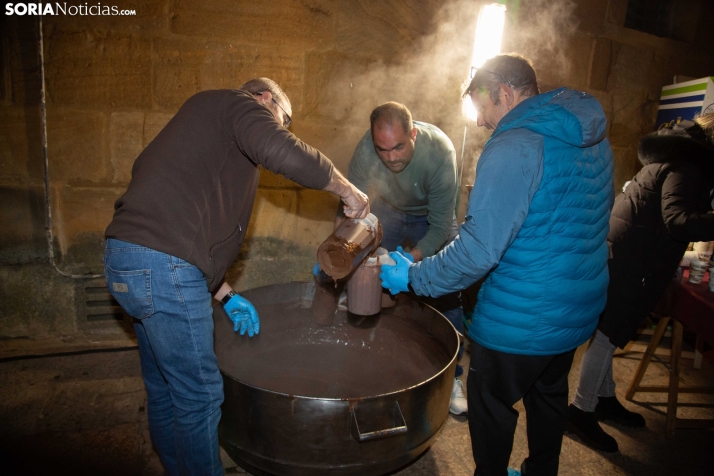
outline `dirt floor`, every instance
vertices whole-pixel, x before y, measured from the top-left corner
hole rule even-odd
[[[145,407],[145,395],[136,348],[70,355],[0,361],[0,473],[9,475],[161,475],[163,470],[150,444]],[[627,407],[644,415],[648,425],[643,429],[628,429],[604,424],[605,430],[616,438],[621,452],[614,454],[601,453],[583,446],[576,436],[564,438],[560,463],[560,475],[645,475],[710,474],[714,465],[714,429],[678,429],[672,439],[665,439],[665,394],[636,394],[634,402],[625,402]],[[400,476],[473,475],[474,467],[466,418],[450,416],[433,446],[414,462],[396,473]],[[681,394],[679,416],[714,418],[714,400],[714,395]],[[622,400],[642,353],[631,353],[614,360],[618,394]],[[700,370],[692,369],[692,360],[685,359],[681,385],[711,385],[714,381],[714,367],[705,361]],[[510,466],[518,468],[527,454],[524,410],[520,402],[516,407],[520,414]],[[663,365],[653,363],[645,378],[644,384],[666,384],[668,372]],[[583,348],[579,348],[570,377],[570,393],[574,393]],[[226,473],[246,473],[223,453]],[[468,353],[462,361],[468,367]]]

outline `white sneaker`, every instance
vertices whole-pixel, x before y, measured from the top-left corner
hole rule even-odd
[[[450,408],[450,413],[457,415],[462,415],[466,414],[468,409],[467,400],[464,393],[464,385],[462,381],[456,378],[453,385],[451,401]]]

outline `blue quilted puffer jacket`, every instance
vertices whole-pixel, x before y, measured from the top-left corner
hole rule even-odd
[[[415,292],[434,296],[465,287],[488,274],[480,290],[469,330],[470,337],[487,348],[509,353],[529,355],[553,355],[569,351],[586,341],[593,333],[605,304],[608,282],[608,245],[609,216],[613,200],[613,161],[611,149],[605,137],[606,119],[598,101],[590,95],[572,90],[560,89],[526,99],[503,118],[486,144],[478,164],[476,184],[469,203],[466,222],[460,228],[460,236],[436,256],[425,260],[409,270],[410,282]],[[500,164],[512,172],[520,163],[537,164],[542,170],[542,175],[531,191],[530,202],[523,203],[522,216],[511,231],[508,224],[513,214],[504,204],[523,193],[509,192],[508,187],[517,187],[520,192],[525,186],[518,175],[501,182],[491,174],[479,177],[479,172]],[[510,233],[507,244],[494,239],[499,228]],[[506,214],[502,217],[496,216],[501,210]]]
[[[609,229],[609,216],[613,199],[613,161],[609,142],[605,140],[606,120],[596,99],[575,91],[558,90],[532,98],[516,115],[509,114],[500,123],[489,141],[512,129],[526,129],[543,136],[543,175],[539,189],[532,198],[528,214],[516,238],[481,288],[469,333],[471,337],[485,347],[505,352],[530,355],[549,355],[569,351],[586,341],[593,333],[605,304],[608,281],[608,249],[606,239]]]

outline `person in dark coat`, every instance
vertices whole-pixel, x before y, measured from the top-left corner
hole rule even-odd
[[[202,91],[190,97],[135,161],[127,191],[116,201],[114,217],[106,230],[105,275],[110,293],[133,319],[147,397],[147,417],[151,441],[168,475],[215,476],[224,475],[219,452],[218,428],[224,396],[223,381],[214,350],[214,328],[212,300],[220,301],[236,332],[253,336],[260,331],[256,308],[224,281],[225,272],[239,254],[250,221],[259,181],[260,166],[308,188],[325,190],[342,197],[348,218],[364,218],[369,212],[369,198],[343,177],[326,156],[289,132],[292,110],[290,100],[280,86],[269,78],[254,78],[237,89]]]
[[[641,415],[626,410],[615,396],[615,383],[612,376],[612,357],[616,347],[624,348],[667,288],[689,243],[714,240],[714,215],[708,213],[713,209],[714,175],[714,145],[712,137],[714,114],[707,114],[694,121],[683,121],[676,126],[643,137],[639,142],[638,155],[643,167],[617,198],[611,213],[608,240],[610,251],[608,266],[610,278],[606,304],[597,329],[583,357],[579,385],[574,399],[568,410],[568,429],[579,436],[588,445],[601,451],[614,452],[618,450],[617,442],[599,426],[598,420],[608,420],[630,427],[644,427],[645,421]]]

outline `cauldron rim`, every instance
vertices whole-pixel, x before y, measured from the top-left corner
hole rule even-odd
[[[429,304],[419,301],[420,304],[430,309],[448,324],[453,331],[457,341],[456,346],[456,350],[449,361],[443,366],[441,370],[435,373],[428,378],[408,387],[404,387],[395,391],[373,395],[357,397],[324,397],[306,396],[277,391],[268,389],[252,384],[246,382],[222,370],[219,361],[219,369],[222,376],[247,387],[274,395],[294,399],[298,399],[328,401],[333,401],[337,402],[344,401],[350,402],[381,398],[396,395],[424,385],[438,378],[449,369],[457,358],[460,338],[461,334],[456,329],[446,316]],[[278,286],[282,284],[271,284],[273,285],[259,286],[241,291],[241,295],[252,291],[257,291],[266,288]],[[309,287],[314,284],[310,282],[292,281],[294,282],[283,284],[298,285],[305,285]]]
[[[341,398],[327,397],[318,397],[304,396],[286,393],[263,388],[246,382],[232,376],[221,370],[222,376],[238,383],[259,391],[268,393],[293,399],[322,400],[323,401],[363,401],[369,399],[373,399],[385,397],[402,393],[421,386],[437,378],[443,373],[447,371],[457,357],[454,355],[447,365],[438,372],[434,374],[429,378],[409,387],[405,387],[395,391],[381,394],[358,397],[345,397]],[[450,325],[454,326],[449,322]],[[457,332],[454,327],[455,332]]]

